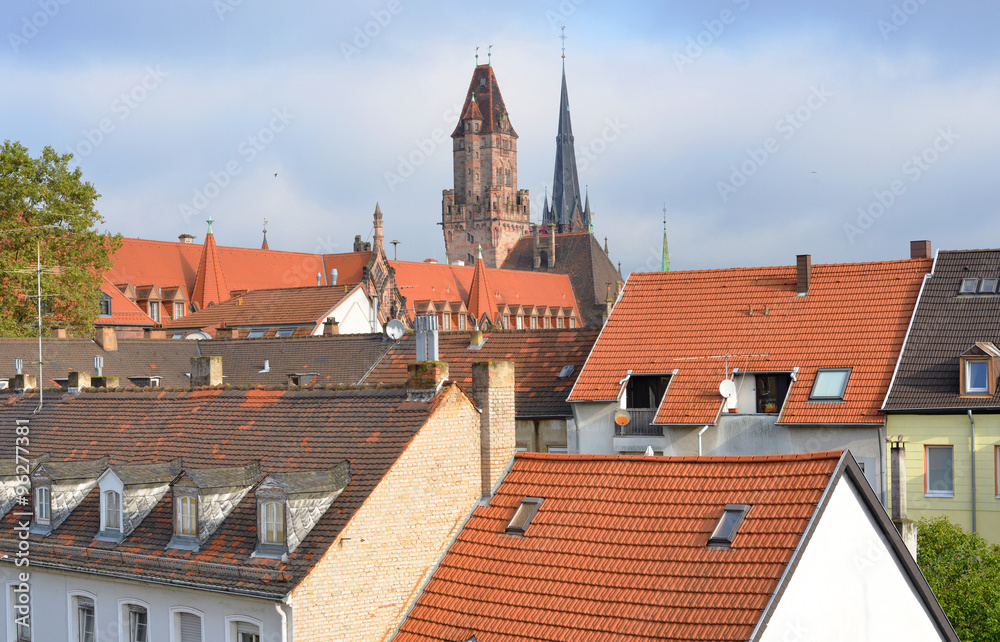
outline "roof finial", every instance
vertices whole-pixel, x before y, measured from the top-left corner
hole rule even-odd
[[[562,57],[564,60],[566,56],[565,53],[565,42],[567,37],[565,34],[565,26],[562,26],[561,29],[562,31],[560,37],[562,41]]]
[[[488,65],[491,66],[491,50],[493,46],[491,43],[488,47]]]
[[[208,223],[208,227],[207,234],[213,234],[213,230],[212,225],[214,221],[214,220],[211,215],[210,215],[208,219],[205,221]]]
[[[663,244],[661,266],[661,272],[670,272],[670,267],[668,245],[666,223],[666,214],[667,212],[665,203],[664,202],[663,213]]]
[[[476,48],[476,56],[475,54],[476,62],[477,67],[478,65],[479,56],[478,52],[480,48],[478,45]]]
[[[483,259],[482,254],[482,247],[480,243],[478,246],[478,259],[481,261]]]
[[[268,250],[269,248],[266,235],[267,231],[268,220],[265,218],[263,228],[263,240],[261,249]]]

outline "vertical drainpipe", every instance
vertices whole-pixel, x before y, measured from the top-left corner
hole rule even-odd
[[[976,491],[976,432],[974,418],[971,410],[967,410],[971,428],[971,467],[972,479],[971,483],[972,499],[972,533],[977,532]]]
[[[275,602],[274,605],[281,619],[281,638],[282,642],[291,642],[292,638],[291,634],[289,632],[289,624],[287,615],[283,609],[281,602]]]

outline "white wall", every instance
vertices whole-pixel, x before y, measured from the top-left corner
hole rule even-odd
[[[357,287],[346,297],[329,313],[319,320],[318,326],[313,330],[313,335],[322,335],[324,322],[326,317],[333,316],[338,323],[340,334],[363,334],[372,333],[372,302],[361,287]],[[382,331],[380,323],[376,331]]]
[[[845,640],[895,640],[917,642],[946,639],[941,636],[898,560],[869,514],[851,480],[845,475],[838,481],[827,506],[761,638],[761,642],[841,642]]]
[[[76,592],[93,598],[95,603],[97,642],[119,642],[128,638],[120,637],[121,627],[120,622],[121,600],[134,601],[148,608],[150,639],[156,642],[170,642],[171,608],[182,607],[202,615],[205,642],[228,642],[226,618],[230,616],[245,616],[248,621],[262,624],[262,642],[281,642],[280,617],[271,601],[158,585],[29,567],[32,604],[32,639],[44,642],[69,642],[70,612],[70,596]],[[5,596],[2,632],[9,631],[10,610]],[[13,579],[14,565],[4,563],[3,569]]]

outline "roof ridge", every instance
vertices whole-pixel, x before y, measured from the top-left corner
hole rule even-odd
[[[734,455],[730,456],[708,455],[669,456],[623,455],[567,454],[522,452],[515,453],[515,458],[524,459],[579,461],[615,461],[619,460],[632,461],[708,463],[725,463],[804,461],[834,459],[839,461],[845,450],[829,450],[806,453],[792,453],[768,455]]]

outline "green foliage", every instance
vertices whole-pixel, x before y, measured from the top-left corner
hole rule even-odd
[[[39,158],[32,158],[21,143],[6,141],[0,149],[0,336],[35,336],[38,331],[36,302],[37,252],[41,254],[42,278],[42,332],[47,333],[52,326],[64,327],[81,334],[90,332],[99,311],[103,275],[111,264],[111,254],[121,246],[120,237],[100,233],[95,226],[104,221],[95,208],[95,202],[100,196],[92,185],[82,180],[81,169],[68,167],[72,154],[59,155],[50,147],[46,147]],[[47,228],[28,231],[24,228]]]
[[[918,527],[918,564],[959,636],[963,642],[994,642],[1000,639],[1000,546],[992,545],[979,535],[967,532],[944,517],[920,520]]]

